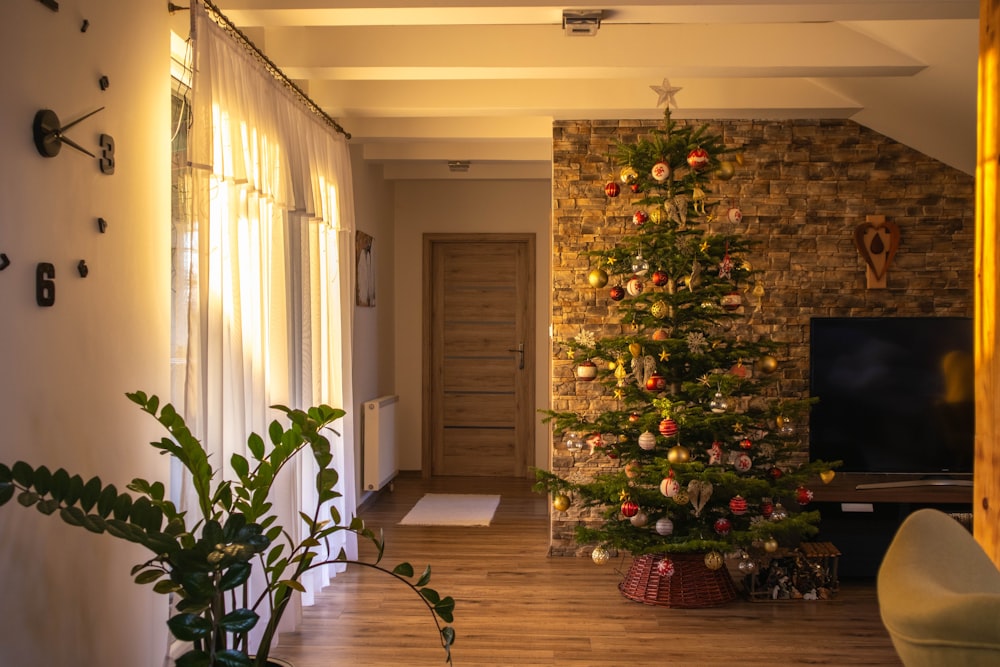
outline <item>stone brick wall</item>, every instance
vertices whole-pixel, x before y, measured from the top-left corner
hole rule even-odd
[[[756,245],[746,259],[759,274],[764,291],[759,312],[754,313],[755,298],[747,293],[737,335],[780,343],[777,391],[784,396],[808,396],[809,319],[813,316],[971,316],[973,312],[974,178],[850,121],[774,121],[729,120],[708,122],[709,132],[722,136],[727,146],[742,152],[743,164],[731,181],[713,181],[711,196],[722,212],[712,230],[745,232]],[[611,164],[617,141],[631,142],[662,122],[623,120],[619,121],[561,121],[554,124],[552,317],[554,368],[552,395],[553,410],[592,413],[614,403],[596,383],[576,382],[572,366],[559,344],[586,329],[598,336],[621,334],[615,307],[605,289],[595,290],[586,281],[592,267],[586,249],[609,247],[630,231],[633,207],[627,192],[612,200],[602,190],[622,165]],[[883,289],[867,289],[864,261],[853,243],[854,228],[870,215],[881,215],[901,228],[901,243]],[[558,436],[553,444],[552,469],[562,475],[586,480],[600,467],[617,465],[605,456],[566,450]],[[573,526],[592,519],[573,507],[565,514],[553,512],[550,553],[556,555],[589,554],[590,547],[577,547],[572,540]],[[724,213],[731,204],[740,207],[744,216],[739,226],[729,223]],[[807,424],[800,424],[803,457],[807,455]]]

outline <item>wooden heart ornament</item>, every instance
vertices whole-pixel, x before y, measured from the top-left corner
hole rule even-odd
[[[858,225],[854,231],[854,241],[867,266],[868,288],[885,287],[888,269],[900,244],[900,229],[895,223],[886,221],[884,216],[868,216],[865,223]]]
[[[713,491],[713,486],[711,482],[698,479],[694,479],[689,482],[688,489],[689,500],[694,508],[694,513],[696,517],[700,515],[703,509],[712,495]]]

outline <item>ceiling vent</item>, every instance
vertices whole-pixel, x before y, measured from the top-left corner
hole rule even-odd
[[[600,26],[603,10],[563,10],[562,19],[562,24],[565,35],[570,36],[592,36],[597,34]]]

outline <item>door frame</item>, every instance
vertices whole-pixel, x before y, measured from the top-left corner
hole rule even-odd
[[[422,323],[421,355],[422,359],[422,415],[421,442],[422,478],[429,479],[433,476],[432,389],[432,373],[434,372],[432,311],[433,295],[433,249],[436,244],[453,243],[517,242],[526,244],[529,260],[528,264],[525,312],[527,319],[527,333],[524,343],[524,372],[526,378],[524,404],[519,411],[520,427],[523,431],[525,443],[515,449],[521,453],[522,460],[518,462],[518,468],[523,467],[526,477],[531,477],[531,468],[534,462],[535,441],[536,329],[536,278],[537,268],[536,237],[535,233],[424,233],[423,238],[422,303],[421,309]]]

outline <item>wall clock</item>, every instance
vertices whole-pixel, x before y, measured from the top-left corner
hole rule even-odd
[[[91,110],[65,122],[56,110],[49,108],[37,109],[31,123],[32,141],[39,155],[51,159],[61,155],[65,146],[73,153],[89,157],[93,162],[86,160],[81,164],[95,164],[100,173],[109,176],[115,173],[116,163],[116,144],[112,135],[104,132],[95,135],[92,127],[100,118],[91,119],[106,109],[106,105],[95,105]],[[56,268],[52,262],[45,261],[36,263],[35,293],[36,303],[42,307],[52,307],[56,301]],[[110,78],[102,74],[96,81],[96,87],[102,93],[110,87]],[[86,278],[90,271],[85,260],[80,259],[76,266],[77,272],[81,278]],[[58,0],[37,0],[52,12],[60,12]],[[99,233],[106,233],[108,224],[104,217],[98,217],[97,224]],[[87,33],[91,24],[85,18],[79,28],[81,33]],[[40,79],[58,81],[58,75],[46,78],[43,74]],[[4,255],[5,268],[9,261]],[[59,75],[64,75],[61,69]]]

